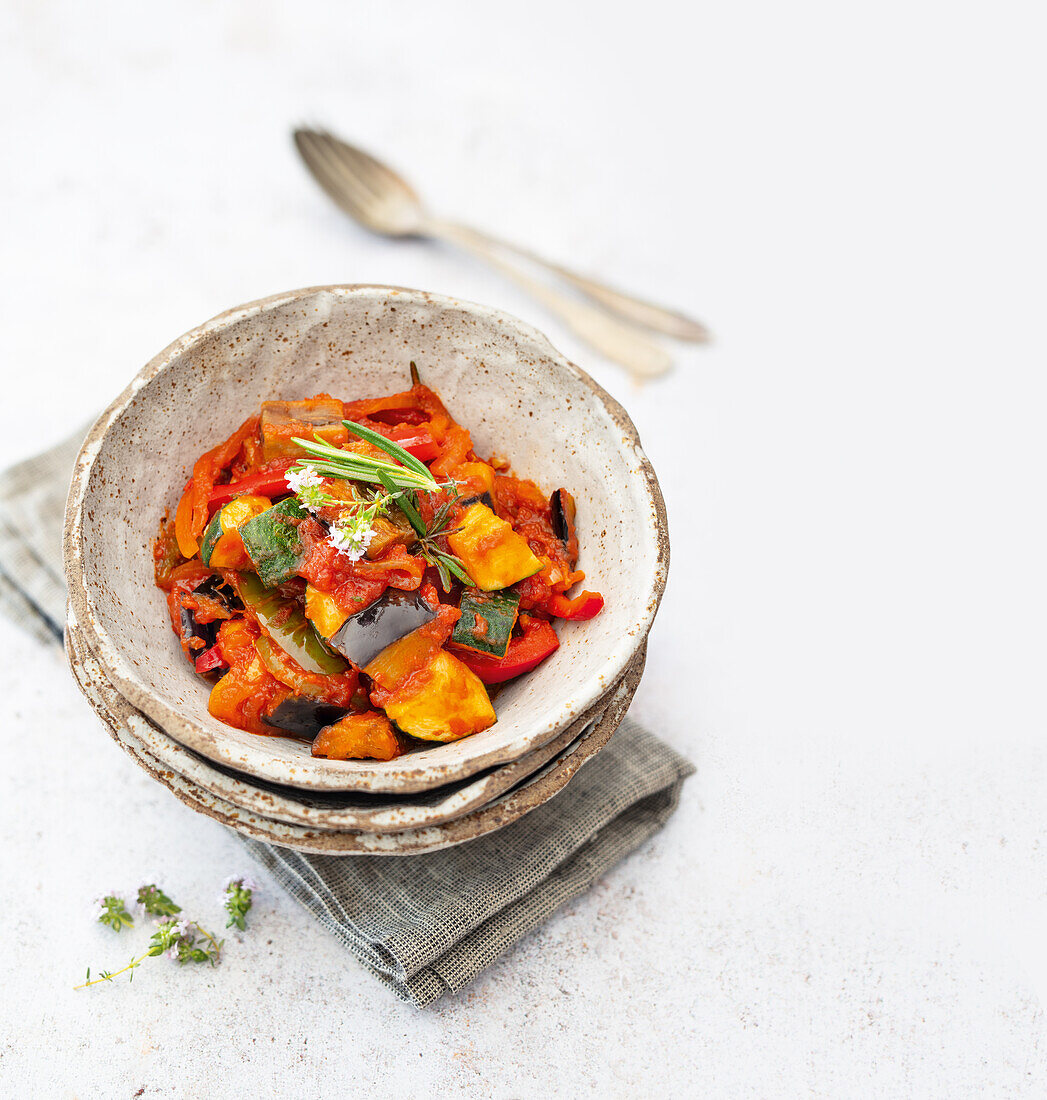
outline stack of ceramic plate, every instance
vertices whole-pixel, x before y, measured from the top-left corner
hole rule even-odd
[[[415,291],[381,287],[327,287],[288,293],[227,312],[188,334],[151,361],[92,429],[77,463],[66,520],[66,567],[70,596],[66,648],[77,682],[113,737],[132,758],[187,805],[259,840],[326,854],[413,854],[465,842],[508,824],[555,796],[607,742],[625,715],[642,673],[647,635],[666,581],[668,546],[661,495],[630,421],[618,405],[532,329],[496,311]],[[603,613],[587,623],[559,623],[560,649],[537,669],[504,687],[494,699],[498,720],[490,729],[453,743],[426,745],[393,761],[313,759],[307,742],[253,735],[216,722],[206,711],[208,684],[193,673],[170,629],[165,599],[152,582],[151,542],[164,506],[176,500],[191,462],[266,399],[304,397],[323,390],[347,398],[403,390],[406,358],[414,359],[461,423],[470,428],[478,452],[509,454],[522,476],[569,487],[579,500],[580,566],[608,599]]]

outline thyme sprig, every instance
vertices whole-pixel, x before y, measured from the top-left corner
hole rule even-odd
[[[133,927],[134,918],[127,909],[125,901],[114,893],[106,895],[97,899],[95,914],[96,920],[118,932],[127,927]]]
[[[449,529],[452,513],[452,508],[459,496],[458,485],[452,482],[449,486],[449,496],[436,511],[431,522],[427,525],[419,512],[415,495],[409,490],[400,491],[397,502],[419,537],[411,549],[437,570],[443,591],[450,592],[452,575],[468,586],[473,583],[460,559],[444,549],[436,540],[455,532]]]
[[[132,957],[126,965],[115,971],[103,970],[93,978],[89,967],[86,972],[85,981],[74,988],[80,989],[111,981],[126,973],[132,982],[136,971],[147,959],[164,956],[181,965],[209,963],[213,967],[220,963],[224,940],[209,932],[197,922],[175,917],[182,909],[155,882],[141,885],[136,896],[139,914],[146,913],[157,917],[155,930],[145,951]],[[246,915],[253,905],[253,893],[258,887],[247,877],[240,875],[230,877],[225,883],[220,901],[228,916],[227,927],[246,928]],[[97,899],[95,914],[97,920],[118,931],[133,926],[134,920],[123,899],[114,892]]]
[[[236,927],[242,931],[246,929],[246,915],[253,905],[253,891],[258,888],[251,879],[244,877],[231,877],[226,883],[222,899],[223,906],[228,914],[228,919],[226,927]]]
[[[423,463],[394,441],[356,422],[342,420],[349,432],[390,456],[394,463],[335,448],[316,435],[314,443],[295,436],[293,441],[313,459],[296,465],[289,472],[289,483],[306,507],[315,508],[337,503],[324,493],[318,482],[324,477],[381,484],[389,495],[374,498],[369,505],[352,513],[343,521],[341,530],[331,529],[336,548],[361,553],[375,517],[394,500],[401,508],[419,538],[412,549],[437,570],[443,591],[450,591],[453,576],[468,586],[473,583],[461,561],[437,543],[436,539],[454,532],[448,530],[452,506],[458,497],[458,486],[452,481],[441,486]],[[446,489],[451,495],[440,507],[429,525],[424,522],[417,507],[416,491],[436,493]]]
[[[193,922],[168,919],[159,924],[150,941],[148,949],[139,956],[134,956],[127,965],[116,971],[104,970],[92,980],[90,967],[86,971],[85,982],[73,988],[79,989],[105,982],[112,982],[116,977],[129,972],[129,981],[133,981],[134,971],[147,959],[163,955],[181,964],[210,962],[212,966],[218,965],[224,941],[217,939],[201,927]]]
[[[156,884],[152,883],[140,887],[138,891],[137,902],[144,912],[159,917],[172,917],[181,912],[181,907],[174,903]]]

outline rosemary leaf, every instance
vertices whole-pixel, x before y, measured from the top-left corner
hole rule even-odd
[[[412,470],[432,485],[431,491],[436,491],[437,487],[435,480],[427,467],[418,459],[398,444],[374,431],[352,421],[344,420],[342,422],[350,432],[388,454],[404,466]]]

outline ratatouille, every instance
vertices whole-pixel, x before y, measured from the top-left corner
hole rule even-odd
[[[497,720],[487,688],[527,673],[558,649],[553,619],[587,620],[602,610],[603,598],[595,593],[568,594],[580,581],[574,500],[565,488],[546,496],[533,481],[512,476],[507,459],[478,457],[468,430],[454,421],[435,391],[421,384],[413,363],[411,389],[384,397],[346,401],[322,393],[306,400],[267,401],[228,438],[197,459],[173,520],[165,516],[154,546],[156,584],[165,592],[173,628],[194,670],[212,682],[208,706],[213,717],[245,731],[307,739],[317,757],[393,759],[417,743],[455,740],[486,729]]]

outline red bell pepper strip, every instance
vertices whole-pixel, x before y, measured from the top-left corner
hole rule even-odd
[[[364,418],[360,423],[387,438],[396,442],[420,461],[427,463],[439,455],[441,449],[434,439],[428,424],[403,423],[392,426],[377,420]]]
[[[195,661],[195,669],[197,673],[206,673],[217,669],[229,667],[228,663],[222,653],[220,644],[216,644],[199,654]]]
[[[500,659],[455,647],[455,655],[486,684],[499,683],[529,672],[555,651],[560,645],[554,630],[548,621],[521,615],[520,622],[523,627],[523,634],[510,640],[506,655]]]
[[[555,616],[566,620],[583,621],[591,619],[601,611],[604,605],[604,601],[602,595],[588,591],[584,591],[578,596],[570,600],[560,592],[553,595],[543,604],[543,609]]]
[[[437,457],[440,452],[440,448],[434,440],[428,427],[423,425],[406,425],[393,428],[388,435],[408,452],[424,463],[428,463]]]
[[[217,506],[222,505],[241,495],[256,495],[271,498],[290,493],[285,474],[297,460],[293,459],[283,459],[268,463],[267,467],[236,482],[216,486],[209,495],[209,507],[212,512]]]

